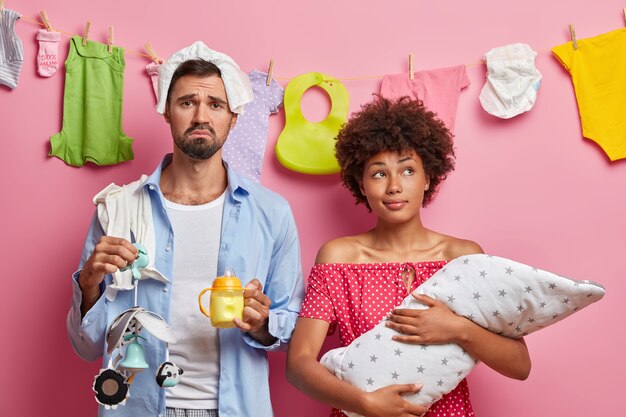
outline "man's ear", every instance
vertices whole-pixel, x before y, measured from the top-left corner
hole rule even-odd
[[[233,113],[233,117],[231,119],[230,126],[229,130],[232,130],[236,125],[238,118],[238,113]]]
[[[169,125],[170,123],[170,116],[169,103],[166,103],[165,110],[163,114],[165,120]]]

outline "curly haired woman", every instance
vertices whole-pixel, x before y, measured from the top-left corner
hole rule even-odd
[[[430,308],[424,310],[394,309],[408,294],[451,260],[463,255],[482,253],[481,247],[475,242],[442,234],[424,227],[420,212],[436,195],[439,185],[454,168],[454,149],[451,133],[439,119],[419,102],[404,97],[394,102],[378,96],[373,102],[367,104],[349,120],[337,137],[336,155],[340,165],[342,182],[354,196],[357,204],[362,203],[377,217],[375,228],[356,235],[337,238],[324,244],[320,249],[308,280],[307,294],[291,341],[287,358],[287,376],[290,382],[310,396],[334,407],[332,417],[346,416],[341,410],[351,411],[367,417],[426,416],[430,417],[459,416],[474,416],[465,379],[454,390],[430,406],[414,404],[404,399],[403,394],[417,392],[421,387],[420,383],[391,385],[371,392],[362,391],[337,378],[317,361],[326,335],[339,327],[341,345],[345,346],[388,316],[387,325],[397,331],[394,340],[414,344],[457,343],[472,356],[507,377],[523,380],[528,377],[532,365],[524,340],[499,336],[454,313],[442,303],[425,295],[415,297]]]

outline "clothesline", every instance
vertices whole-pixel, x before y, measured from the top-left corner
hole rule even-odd
[[[45,25],[41,22],[22,16],[20,19],[28,22],[34,24],[38,25],[45,28]],[[149,59],[153,59],[150,55],[142,53],[129,49],[124,48],[125,51],[140,56],[145,57]],[[56,31],[66,35],[70,37],[76,36],[80,36],[55,28],[52,28]]]
[[[367,75],[365,76],[349,77],[337,78],[338,80],[343,81],[355,81],[369,79],[383,79],[385,75]],[[124,48],[124,51],[131,53],[135,55],[147,58],[153,60],[154,57],[151,55],[143,53],[129,49]],[[44,23],[22,16],[20,20],[26,21],[32,24],[38,25],[42,27],[45,27]],[[484,65],[484,60],[480,60],[466,65],[466,67],[471,67],[480,65]],[[71,37],[80,35],[73,34],[56,28],[52,28],[56,31]],[[273,76],[273,78],[278,80],[289,81],[294,77],[279,77]],[[550,49],[542,49],[537,51],[538,55],[540,53],[552,52]]]

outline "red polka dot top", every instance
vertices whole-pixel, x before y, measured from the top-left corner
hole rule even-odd
[[[329,334],[333,333],[339,327],[341,346],[347,346],[356,338],[371,329],[377,324],[409,294],[402,278],[403,271],[415,270],[415,278],[411,284],[411,291],[425,281],[446,264],[446,260],[431,262],[341,264],[318,264],[312,268],[308,281],[308,285],[300,316],[304,317],[324,320],[330,323]],[[467,383],[464,378],[456,388],[433,405],[425,416],[432,417],[473,417],[474,413],[470,401]],[[330,417],[344,417],[347,415],[334,408]]]

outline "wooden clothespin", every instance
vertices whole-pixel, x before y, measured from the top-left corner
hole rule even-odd
[[[41,10],[40,15],[41,18],[47,31],[49,31],[49,32],[53,30],[50,23],[49,19],[45,10]]]
[[[412,52],[410,53],[409,54],[409,74],[410,80],[413,80],[414,78],[414,56]]]
[[[573,46],[574,50],[577,50],[578,48],[574,26],[573,24],[570,24],[569,27],[571,39],[573,43]]]
[[[89,32],[91,23],[89,19],[86,23],[84,33],[84,35],[82,39],[82,45],[85,46],[86,46],[88,39]]]
[[[270,86],[271,84],[273,73],[274,61],[275,60],[271,59],[269,65],[269,67],[266,79],[266,86]]]
[[[626,8],[623,8],[623,12],[625,23],[626,21]]]
[[[145,48],[148,52],[152,59],[156,64],[160,64],[163,62],[156,53],[154,49],[152,47],[150,43],[146,43],[145,46]]]
[[[109,26],[108,48],[108,52],[110,55],[113,51],[114,32],[114,28],[113,26]]]

